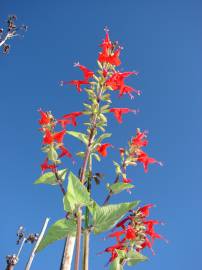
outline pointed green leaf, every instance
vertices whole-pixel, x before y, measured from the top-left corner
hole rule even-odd
[[[54,162],[58,159],[58,155],[56,149],[55,151],[54,147],[50,147],[49,152],[48,150],[47,155],[49,160]]]
[[[94,144],[99,144],[105,139],[111,137],[112,134],[110,133],[105,133],[103,134],[96,140]]]
[[[96,204],[95,203],[93,211],[91,211],[93,216],[93,221],[94,233],[97,234],[108,230],[114,227],[117,222],[131,209],[132,209],[138,205],[140,201],[132,201],[134,202],[115,204],[113,204],[101,207]]]
[[[110,269],[108,270],[123,270],[123,266],[120,264],[120,260],[121,259],[117,258],[110,264]]]
[[[45,184],[56,185],[58,184],[55,174],[53,172],[49,172],[44,174],[35,181],[34,184]],[[65,179],[67,171],[67,169],[62,169],[64,170],[59,170],[58,173],[60,180],[63,182]]]
[[[122,174],[121,168],[119,164],[117,162],[113,161],[113,163],[115,166],[115,170],[117,175]]]
[[[127,260],[127,265],[129,266],[133,266],[140,262],[144,262],[144,261],[148,260],[148,258],[140,253],[135,251],[132,251],[132,250],[128,252],[127,257],[128,257]]]
[[[64,210],[68,212],[68,211],[72,212],[76,210],[79,207],[88,205],[90,202],[90,195],[87,189],[86,188],[75,175],[71,172],[70,173],[68,179],[68,186],[66,194],[63,201],[64,203]]]
[[[91,155],[93,158],[94,156],[96,160],[99,161],[101,160],[100,156],[96,153],[92,153]]]
[[[63,239],[67,237],[68,236],[75,236],[76,234],[76,221],[74,220],[60,219],[62,220],[59,220],[50,227],[46,234],[43,238],[38,248],[37,247],[37,252],[38,252],[44,249],[45,247],[54,242],[57,240]]]
[[[87,145],[88,143],[88,136],[85,134],[80,132],[72,131],[66,131],[66,133],[78,139],[83,142],[83,143]]]
[[[134,187],[135,186],[129,183],[123,183],[119,182],[114,184],[113,184],[108,187],[111,191],[115,194],[119,193],[126,189],[129,189]]]

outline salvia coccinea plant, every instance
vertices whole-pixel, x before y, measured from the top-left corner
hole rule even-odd
[[[56,118],[51,111],[39,110],[40,116],[39,124],[42,135],[42,147],[45,157],[41,165],[42,175],[35,183],[40,184],[58,185],[61,190],[64,205],[65,217],[57,221],[49,229],[38,248],[38,252],[54,241],[68,237],[76,238],[74,269],[78,270],[82,255],[82,269],[87,270],[89,257],[89,237],[91,233],[98,234],[107,232],[105,239],[114,238],[114,244],[108,246],[97,254],[108,253],[110,258],[106,264],[111,270],[123,269],[124,265],[133,266],[148,259],[143,254],[144,249],[149,248],[154,255],[153,244],[155,239],[165,239],[155,231],[155,226],[162,223],[157,220],[150,218],[150,211],[154,204],[140,205],[140,201],[133,201],[116,204],[110,204],[111,197],[123,191],[131,192],[134,186],[133,181],[128,175],[128,167],[141,165],[146,173],[150,164],[162,164],[144,151],[148,144],[147,133],[137,128],[136,133],[132,135],[125,147],[115,147],[110,139],[112,134],[106,132],[108,121],[107,117],[112,114],[120,125],[128,113],[137,113],[137,109],[129,108],[114,107],[112,101],[118,97],[123,98],[139,96],[141,92],[126,84],[126,78],[138,75],[137,71],[128,71],[120,72],[117,68],[121,65],[120,54],[122,49],[118,43],[110,40],[108,29],[105,29],[106,35],[97,58],[98,69],[95,73],[80,63],[73,65],[82,72],[83,78],[67,81],[61,81],[61,85],[73,88],[80,93],[84,91],[87,97],[80,111],[68,112],[60,118]],[[101,162],[107,155],[109,151],[117,151],[117,160],[113,161],[114,171],[114,182],[105,186],[108,193],[101,206],[91,195],[94,180],[98,185],[102,181],[104,172],[95,172],[93,166],[93,162]],[[72,136],[83,143],[81,151],[74,154],[64,142],[65,136]],[[68,172],[63,162],[66,158],[70,160],[69,166],[76,163],[76,156],[82,159],[82,168],[71,167],[74,169]],[[74,131],[71,127],[76,127],[78,118],[85,119],[83,124],[87,127],[85,132]],[[67,188],[63,185],[68,173],[68,181]],[[70,269],[70,264],[66,267],[60,269]],[[66,247],[72,250],[72,246]],[[81,239],[84,240],[81,246]],[[101,197],[103,192],[99,192]],[[83,246],[83,252],[80,251]]]
[[[23,33],[28,30],[26,25],[19,25],[19,27],[16,23],[17,19],[17,16],[15,15],[9,15],[6,21],[1,22],[0,29],[0,45],[2,53],[6,55],[9,53],[10,49],[10,40],[17,36],[23,36]]]

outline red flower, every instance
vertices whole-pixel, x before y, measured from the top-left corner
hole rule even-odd
[[[54,140],[54,138],[50,130],[48,129],[46,129],[44,135],[43,140],[43,144],[51,144]]]
[[[123,85],[120,89],[119,95],[120,97],[124,95],[124,94],[128,94],[132,100],[134,97],[131,93],[131,92],[135,92],[138,96],[139,94],[140,96],[141,92],[140,90],[137,90],[129,86],[125,85]]]
[[[72,112],[72,113],[64,115],[63,118],[69,119],[70,120],[72,125],[75,126],[77,125],[76,121],[76,117],[80,116],[84,113],[82,112]]]
[[[72,154],[63,146],[58,147],[60,148],[61,152],[61,155],[60,153],[59,158],[64,157],[62,156],[67,156],[68,158],[72,158]]]
[[[48,159],[47,157],[42,165],[41,163],[41,169],[43,174],[45,170],[50,169],[54,172],[55,172],[56,166],[55,164],[48,164]]]
[[[103,50],[103,51],[107,56],[108,54],[108,50],[113,48],[113,45],[111,41],[110,42],[109,34],[109,30],[107,29],[105,29],[106,34],[105,38],[100,46]]]
[[[73,80],[69,82],[66,83],[73,85],[75,85],[78,91],[78,92],[82,92],[81,85],[85,85],[89,84],[89,82],[85,80]],[[65,83],[64,81],[63,84]]]
[[[47,113],[42,111],[40,108],[39,110],[38,110],[41,115],[41,119],[39,121],[39,125],[46,125],[50,123],[50,118],[49,118]]]
[[[111,238],[115,237],[117,241],[117,242],[121,242],[120,237],[124,234],[126,233],[123,231],[119,231],[112,233],[107,236]]]
[[[117,90],[124,86],[124,79],[129,76],[135,74],[133,75],[137,75],[139,73],[134,71],[135,72],[126,72],[120,73],[122,72],[116,72],[106,81],[106,85],[111,87],[113,90]]]
[[[107,147],[113,146],[112,145],[108,143],[104,143],[106,144],[103,144],[97,147],[97,149],[98,153],[104,157],[108,156],[107,155],[107,149],[106,151]]]
[[[121,49],[120,48],[116,50],[113,54],[108,57],[107,57],[106,61],[103,62],[107,62],[111,64],[111,65],[118,66],[121,64],[120,58],[119,57]]]
[[[123,148],[119,148],[120,155],[123,156],[124,156],[125,152],[125,149]]]
[[[60,119],[56,121],[60,124],[61,124],[62,128],[64,128],[65,129],[67,124],[72,124],[72,123],[71,119]]]
[[[153,255],[155,255],[155,253],[153,249],[152,248],[152,244],[146,236],[145,240],[146,241],[142,244],[140,249],[137,249],[138,252],[143,249],[147,247],[151,250]]]
[[[134,240],[136,237],[136,232],[134,228],[131,226],[129,224],[126,230],[126,239],[130,240]]]
[[[129,216],[123,219],[123,220],[118,223],[117,222],[116,228],[120,227],[124,229],[125,231],[126,226],[125,228],[125,224],[128,220],[132,220],[132,218],[133,217]]]
[[[144,206],[140,208],[139,208],[138,212],[142,212],[141,213],[143,217],[148,217],[149,215],[149,209],[155,206],[153,205],[155,204],[149,204]]]
[[[82,71],[84,76],[84,80],[87,81],[89,80],[89,78],[93,77],[94,73],[94,72],[88,69],[84,66],[79,64],[80,63],[75,63],[74,65],[75,67],[79,67],[81,71]]]
[[[145,137],[146,139],[146,132],[141,132],[138,130],[136,135],[132,140],[132,145],[140,147],[146,146],[148,144],[148,140],[144,140]]]
[[[61,130],[63,131],[57,132],[53,135],[54,140],[58,142],[58,143],[62,143],[64,136],[66,132],[66,130]]]
[[[158,161],[153,158],[149,157],[145,152],[141,151],[140,152],[138,155],[138,159],[137,160],[142,163],[143,163],[144,171],[147,172],[148,172],[148,165],[153,163],[157,163],[161,165],[162,165],[162,163]]]
[[[109,111],[114,113],[115,118],[116,118],[119,123],[122,123],[122,114],[128,113],[131,112],[136,113],[136,110],[134,110],[126,108],[111,108]]]
[[[127,178],[123,178],[123,182],[126,183],[131,183],[132,181],[132,180]]]

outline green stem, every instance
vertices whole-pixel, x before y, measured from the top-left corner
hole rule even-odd
[[[97,129],[96,122],[97,124],[97,113],[94,113],[92,117],[91,127],[89,136],[88,143],[82,167],[81,172],[80,180],[83,185],[85,182],[85,176],[87,169],[87,167],[89,160],[91,152],[91,146],[94,141],[95,134]],[[76,244],[76,248],[75,261],[74,270],[79,270],[80,253],[81,239],[81,235],[82,215],[82,209],[80,208],[78,209],[77,218],[77,225]],[[98,108],[97,108],[99,111],[99,105],[101,98],[102,92],[102,88],[100,85],[100,89],[98,94],[97,95]]]

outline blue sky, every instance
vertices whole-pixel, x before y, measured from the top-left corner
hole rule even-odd
[[[60,191],[56,187],[36,186],[32,184],[40,175],[40,166],[44,157],[40,150],[41,144],[41,135],[38,130],[38,109],[51,110],[58,117],[70,112],[80,110],[85,97],[83,93],[79,95],[72,87],[61,88],[58,83],[62,79],[68,80],[79,78],[80,74],[73,66],[74,61],[78,61],[92,69],[96,68],[96,61],[100,43],[104,36],[103,30],[106,25],[110,28],[111,40],[118,40],[124,47],[121,57],[123,70],[136,70],[140,72],[139,76],[127,81],[133,86],[142,90],[143,95],[132,101],[127,97],[119,99],[114,94],[113,105],[141,109],[137,116],[131,115],[125,116],[123,124],[119,126],[112,116],[109,120],[109,130],[113,131],[112,143],[118,147],[126,144],[128,138],[133,135],[137,127],[148,130],[150,143],[147,152],[164,163],[163,167],[152,165],[146,175],[141,166],[134,170],[130,170],[130,178],[134,179],[136,188],[130,197],[127,192],[114,198],[113,202],[141,199],[143,204],[153,202],[158,206],[151,211],[151,217],[165,221],[166,225],[157,229],[171,242],[167,244],[157,240],[154,246],[156,257],[147,252],[150,258],[149,262],[137,265],[136,269],[143,270],[152,269],[159,270],[202,269],[202,264],[200,259],[202,216],[200,208],[201,204],[202,175],[201,168],[201,151],[202,125],[201,121],[202,51],[202,32],[201,1],[193,0],[148,1],[144,0],[76,1],[12,1],[2,1],[0,13],[1,20],[9,14],[16,14],[21,22],[27,24],[29,29],[24,38],[18,38],[11,41],[11,53],[6,57],[0,56],[1,84],[0,111],[1,115],[1,193],[0,197],[1,213],[1,234],[0,268],[4,269],[6,255],[16,252],[15,235],[18,226],[23,224],[28,232],[39,231],[46,216],[50,217],[52,223],[64,216]],[[64,241],[59,241],[39,254],[33,265],[32,270],[47,269],[52,270],[59,269],[60,258]],[[103,269],[108,259],[107,255],[97,256],[96,253],[104,249],[109,243],[103,241],[104,234],[96,238],[92,237],[90,270],[96,268]],[[113,181],[112,159],[118,158],[112,150],[99,168],[105,170],[106,181]],[[16,269],[23,269],[31,247],[27,246]],[[71,138],[66,141],[70,149],[80,149],[80,144]],[[95,187],[94,196],[98,201],[102,201],[101,192]],[[76,172],[69,161],[65,161],[67,166]]]

